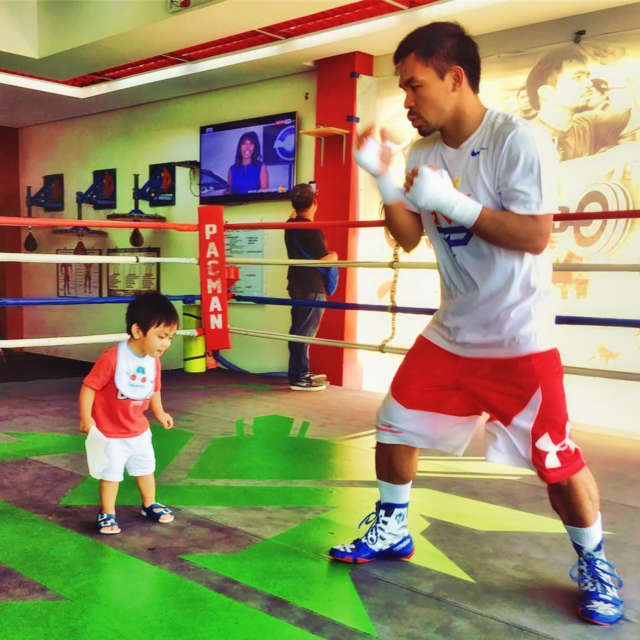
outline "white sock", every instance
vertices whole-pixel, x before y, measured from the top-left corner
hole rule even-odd
[[[600,511],[595,522],[592,526],[582,528],[565,525],[565,527],[572,542],[577,544],[587,551],[592,552],[598,545],[603,537],[602,521]]]
[[[412,482],[404,484],[392,484],[379,479],[377,480],[380,496],[380,503],[405,504],[409,502],[410,493]]]

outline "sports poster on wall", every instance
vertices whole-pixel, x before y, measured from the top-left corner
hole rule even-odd
[[[102,285],[102,272],[100,264],[90,264],[62,263],[57,265],[57,297],[97,297],[101,296]],[[77,255],[74,249],[57,249],[56,254]],[[85,255],[101,255],[103,251],[96,249],[85,249]]]
[[[601,212],[640,209],[640,87],[637,70],[640,60],[640,30],[584,38],[580,44],[572,43],[507,52],[483,58],[479,97],[487,107],[519,115],[550,140],[558,158],[556,206],[549,213]],[[640,318],[637,273],[598,273],[585,270],[553,272],[553,295],[556,314],[595,317]],[[630,219],[555,221],[550,247],[555,263],[635,263],[640,250],[640,221]],[[566,364],[578,367],[640,372],[640,331],[636,329],[612,329],[604,327],[570,327],[557,325],[556,340]],[[409,148],[419,136],[407,121],[403,92],[397,88],[397,78],[392,76],[359,80],[358,112],[363,122],[374,122],[391,132],[393,157],[392,173],[397,184],[402,184]],[[398,276],[397,305],[438,307],[440,299],[440,282],[436,271],[405,270]],[[362,300],[388,304],[392,278],[380,270],[360,270],[357,276],[358,294]],[[386,391],[394,371],[374,354],[357,354],[363,365],[365,388]],[[387,235],[362,234],[358,249],[358,260],[375,260],[392,255],[393,240]],[[360,214],[363,219],[377,219],[380,209],[378,190],[362,170],[359,177],[362,189]],[[405,315],[397,317],[397,345],[409,346],[429,318]],[[374,342],[389,331],[388,319],[368,317],[358,322],[358,342]],[[405,260],[434,261],[432,248],[423,242]],[[389,368],[385,379],[372,380],[384,366]]]
[[[159,163],[149,165],[149,178],[150,192],[149,205],[152,207],[175,205],[176,199],[175,174],[175,163]]]
[[[160,292],[160,272],[158,263],[136,263],[132,264],[107,264],[108,296],[127,296],[150,292]],[[114,256],[133,256],[160,257],[160,248],[114,248],[107,250],[107,255]]]
[[[116,174],[116,168],[112,169],[93,170],[93,185],[95,189],[95,202],[92,203],[95,210],[111,209],[115,209],[117,205]]]
[[[548,134],[557,154],[558,168],[556,202],[558,212],[570,214],[633,210],[640,208],[640,87],[636,70],[640,61],[640,31],[636,30],[584,39],[581,43],[541,48],[509,56],[508,62],[500,57],[483,60],[485,80],[481,85],[481,96],[487,105],[517,114]],[[555,221],[550,246],[555,262],[578,265],[582,263],[636,263],[640,247],[639,221],[631,219],[597,220]],[[557,313],[581,316],[636,318],[640,316],[637,273],[597,273],[577,270],[553,273],[554,294]],[[557,333],[564,361],[575,366],[640,372],[640,330],[599,327],[576,328],[559,326]]]
[[[44,212],[64,211],[64,174],[51,174],[43,176],[43,183],[45,191],[45,197],[43,207]]]
[[[484,69],[480,95],[486,105],[521,116],[551,138],[559,163],[556,200],[560,213],[595,212],[638,209],[640,205],[640,87],[637,82],[637,66],[640,61],[639,31],[629,31],[624,33],[588,38],[579,43],[548,47],[483,60]],[[610,220],[602,221],[555,222],[552,246],[556,259],[563,262],[623,261],[637,254],[637,220]],[[572,293],[586,295],[581,283],[580,290]],[[565,287],[562,298],[567,299],[569,292]]]

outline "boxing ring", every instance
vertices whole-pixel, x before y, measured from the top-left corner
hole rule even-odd
[[[565,535],[560,523],[545,511],[544,488],[523,469],[494,467],[482,459],[480,445],[460,459],[426,452],[421,456],[412,498],[412,527],[416,532],[417,551],[410,565],[327,566],[326,549],[354,534],[354,518],[378,498],[371,458],[375,436],[369,419],[378,396],[335,388],[316,394],[289,393],[288,387],[259,376],[207,374],[203,377],[169,371],[163,374],[163,399],[177,417],[177,428],[153,434],[158,458],[158,493],[179,515],[169,529],[159,531],[140,518],[135,487],[122,486],[117,509],[125,534],[107,542],[94,535],[96,487],[82,472],[84,436],[73,432],[78,379],[1,385],[3,408],[10,419],[0,436],[0,490],[0,532],[4,541],[0,567],[0,587],[4,564],[62,595],[66,613],[51,613],[51,625],[70,619],[90,628],[97,606],[85,610],[76,603],[104,603],[101,581],[127,575],[118,604],[123,617],[142,620],[141,639],[156,620],[171,621],[174,636],[192,621],[213,637],[336,638],[347,640],[388,636],[412,618],[415,638],[454,608],[454,625],[468,625],[467,637],[560,637],[571,640],[596,638],[581,622],[572,623],[575,594],[567,585]],[[636,533],[632,474],[636,475],[640,443],[625,439],[613,455],[595,456],[606,448],[603,439],[583,431],[580,445],[593,463],[607,499],[607,525],[614,533],[607,546],[630,579],[624,595],[632,611],[638,553],[629,542]],[[199,257],[163,258],[14,253],[0,255],[0,261],[50,264],[155,262],[194,273],[203,269]],[[407,349],[383,338],[369,343],[310,338],[242,326],[229,325],[230,334],[256,340],[308,342],[332,347],[402,355]],[[124,305],[130,297],[38,297],[1,299],[0,306],[37,309],[39,313],[64,305]],[[313,303],[335,312],[366,311],[391,319],[395,315],[430,316],[436,308],[398,305],[391,296],[390,304],[331,301]],[[34,635],[45,631],[40,605],[54,612],[58,602],[9,603],[3,622],[13,629],[32,628]],[[0,341],[2,349],[120,341],[126,333],[80,336],[51,335]],[[395,273],[436,269],[434,262],[349,260],[330,263],[342,269],[375,269]],[[634,332],[640,327],[640,319],[558,315],[558,324],[617,327]],[[199,226],[137,222],[86,221],[87,226],[161,228],[169,232],[198,233]],[[555,271],[640,272],[640,264],[555,264]],[[638,373],[565,366],[566,373],[638,382]],[[226,265],[315,266],[319,261],[275,259],[227,258]],[[285,298],[237,295],[237,301],[283,308],[310,302]],[[306,223],[317,228],[380,228],[382,221]],[[217,636],[213,625],[225,614],[246,626]],[[287,223],[225,225],[225,229],[286,229]],[[168,298],[189,305],[201,300],[202,291],[190,290]],[[19,226],[58,226],[61,219],[16,219]],[[203,339],[201,329],[180,329],[183,336]],[[479,542],[488,551],[480,563],[473,558]],[[619,218],[639,218],[640,212],[618,212]],[[63,558],[84,557],[83,568]],[[389,594],[405,604],[389,608]],[[142,586],[133,579],[142,571],[147,582]],[[191,627],[183,637],[204,637]],[[540,568],[539,557],[549,557],[549,567]],[[510,609],[505,612],[502,593],[508,594]]]
[[[192,257],[163,257],[0,253],[0,262],[34,263],[117,264],[153,263],[158,264],[192,265],[202,268],[202,260]],[[436,262],[385,261],[260,259],[242,258],[223,258],[223,264],[234,267],[245,265],[260,266],[334,266],[344,269],[390,269],[395,274],[402,269],[423,270],[437,270]],[[235,295],[230,291],[229,296],[240,302],[280,306],[307,306],[346,311],[370,311],[390,314],[394,318],[396,314],[433,315],[437,308],[398,306],[393,299],[389,305],[354,302],[316,301],[260,296]],[[271,340],[300,342],[327,346],[404,355],[408,348],[388,345],[395,333],[376,344],[308,337],[252,328],[228,326],[229,333]],[[0,349],[104,343],[119,341],[127,338],[124,332],[91,336],[52,336],[48,337],[0,340]],[[0,298],[0,307],[19,307],[108,304],[126,304],[133,298],[124,296],[101,297],[76,297]],[[86,220],[82,223],[91,228],[149,229],[197,233],[201,228],[199,224],[163,223],[144,221]],[[592,326],[640,329],[640,318],[587,317],[568,315],[556,315],[555,324],[578,326]],[[552,268],[557,272],[581,272],[640,273],[640,264],[555,263]],[[640,210],[591,212],[565,214],[554,214],[554,222],[629,220],[640,218]],[[640,373],[565,365],[565,373],[640,382]],[[335,228],[352,229],[377,228],[385,226],[382,220],[338,221],[308,222],[304,228],[331,229]],[[5,217],[0,219],[0,226],[39,227],[60,227],[60,219]],[[225,230],[284,230],[288,228],[299,228],[296,223],[224,223]],[[201,299],[200,292],[169,296],[170,300],[193,304]],[[178,334],[190,338],[196,338],[203,335],[202,329],[180,329]]]

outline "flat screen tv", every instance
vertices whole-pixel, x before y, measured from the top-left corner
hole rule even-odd
[[[296,112],[289,112],[217,124],[208,125],[200,127],[200,204],[214,204],[237,203],[261,200],[286,199],[294,183],[296,143]]]

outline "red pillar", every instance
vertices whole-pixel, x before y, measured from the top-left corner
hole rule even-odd
[[[0,193],[0,216],[20,216],[20,209],[18,147],[18,129],[7,127],[0,127]],[[0,263],[0,297],[22,297],[21,265],[16,263]],[[0,336],[8,338],[23,338],[22,308],[0,307]],[[0,227],[0,252],[21,252],[21,232],[19,228],[11,227]]]
[[[318,74],[316,108],[316,126],[334,127],[349,130],[346,137],[335,135],[324,138],[324,154],[321,158],[321,140],[316,143],[314,175],[318,190],[318,210],[315,217],[317,221],[358,219],[358,195],[357,168],[352,159],[357,122],[352,119],[356,115],[357,99],[357,74],[371,75],[373,70],[373,56],[359,52],[353,52],[317,61]],[[332,384],[361,389],[362,375],[355,350],[313,345],[311,349],[312,370],[326,373]],[[318,337],[356,342],[356,311],[325,310]],[[338,253],[339,259],[354,259],[356,254],[357,230],[331,229],[325,232],[328,248]],[[355,269],[341,269],[339,286],[331,301],[353,301],[357,299],[356,274]]]

